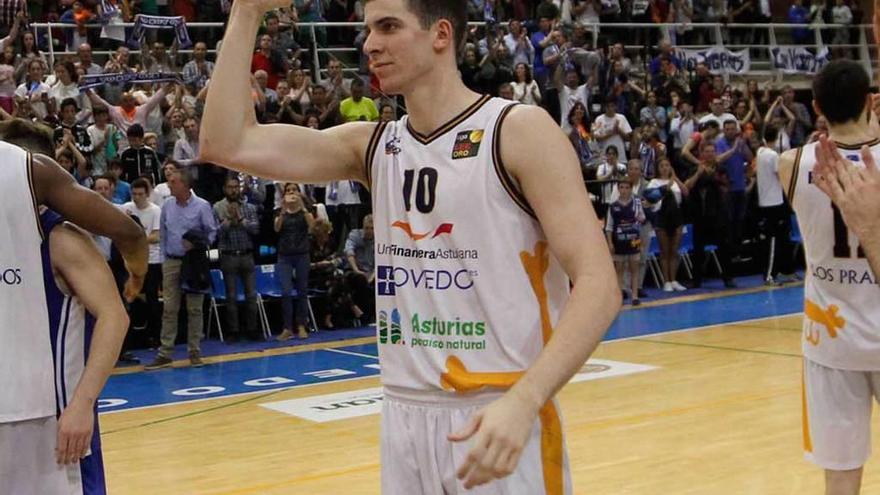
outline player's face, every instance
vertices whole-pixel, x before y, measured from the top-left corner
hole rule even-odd
[[[409,11],[406,0],[374,0],[366,4],[365,13],[365,21],[369,30],[369,34],[363,49],[369,60],[372,72],[378,77],[385,92],[392,94],[405,94],[419,78],[433,69],[439,51],[446,47],[454,49],[454,36],[447,40],[440,40],[437,27],[440,21],[429,29],[422,28],[416,15]]]

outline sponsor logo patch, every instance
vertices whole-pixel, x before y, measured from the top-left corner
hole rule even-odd
[[[478,155],[484,135],[484,130],[481,129],[477,130],[471,130],[460,132],[456,137],[452,153],[453,160],[475,157]]]

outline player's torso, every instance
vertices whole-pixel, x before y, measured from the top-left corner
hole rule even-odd
[[[880,292],[877,277],[871,270],[855,236],[847,227],[839,211],[825,195],[812,183],[816,144],[809,144],[800,149],[793,173],[794,191],[788,186],[804,242],[807,265],[805,288],[805,308],[803,346],[805,356],[818,363],[833,368],[857,370],[880,370],[880,307],[877,303]],[[840,147],[841,153],[859,166],[863,166],[857,147]],[[880,141],[869,144],[875,159],[880,160]]]
[[[554,323],[568,292],[568,279],[547,250],[543,232],[510,176],[502,167],[496,133],[510,103],[499,99],[484,99],[428,137],[407,128],[406,118],[379,129],[368,152],[368,172],[372,181],[376,250],[377,322],[384,385],[417,390],[442,390],[441,378],[454,363],[452,374],[479,372],[516,372],[526,369],[542,350],[546,328],[542,328],[541,306]],[[539,301],[534,284],[544,284],[547,294]],[[532,259],[539,250],[546,267]]]
[[[49,324],[46,310],[42,260],[40,250],[42,239],[34,198],[29,154],[19,148],[0,142],[0,197],[2,204],[0,211],[0,304],[0,416],[0,422],[19,421],[50,416],[56,412],[53,398],[52,357],[49,341],[46,337]]]

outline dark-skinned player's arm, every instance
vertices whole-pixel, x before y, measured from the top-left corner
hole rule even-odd
[[[125,286],[124,297],[131,302],[140,292],[148,268],[148,245],[145,233],[131,218],[98,194],[77,184],[73,177],[48,156],[33,154],[33,179],[36,197],[39,204],[44,204],[57,212],[70,221],[91,232],[112,239],[125,261],[129,276]]]
[[[465,464],[459,467],[458,476],[466,480],[465,487],[473,487],[510,474],[515,468],[540,410],[580,369],[594,351],[621,307],[621,293],[603,231],[589,200],[583,183],[578,160],[569,141],[558,126],[542,108],[522,105],[513,109],[503,124],[500,137],[502,162],[519,184],[547,236],[550,249],[572,281],[573,289],[550,339],[538,358],[519,381],[500,399],[486,407],[461,431],[450,436],[450,440],[461,441],[473,437],[473,446]]]
[[[234,42],[223,43],[209,86],[200,133],[200,161],[217,164],[263,178],[306,183],[318,183],[336,180],[356,180],[366,184],[367,179],[364,167],[364,155],[376,124],[363,122],[346,124],[322,131],[287,125],[259,125],[257,121],[251,97],[250,72],[253,44],[242,40],[255,40],[258,28],[265,11],[289,5],[290,1],[272,0],[241,0],[234,2],[224,37]]]
[[[95,318],[95,325],[86,365],[69,403],[62,412],[58,426],[56,456],[59,464],[70,464],[79,461],[88,451],[94,427],[94,406],[117,360],[129,323],[128,315],[118,295],[115,281],[108,265],[87,233],[71,224],[64,224],[54,228],[48,238],[53,270],[62,287],[79,299],[89,314]]]

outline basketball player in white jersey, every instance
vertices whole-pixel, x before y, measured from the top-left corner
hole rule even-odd
[[[404,96],[409,115],[393,123],[352,123],[322,131],[282,125],[258,125],[247,91],[251,45],[265,10],[288,5],[282,0],[241,0],[234,3],[225,37],[242,42],[224,44],[209,91],[201,137],[202,159],[262,177],[308,183],[355,179],[370,187],[373,196],[376,255],[377,322],[385,399],[382,422],[382,490],[385,495],[454,493],[495,494],[572,494],[559,415],[553,397],[584,364],[620,308],[620,298],[608,249],[579,174],[577,158],[561,130],[542,109],[477,95],[463,85],[455,63],[466,35],[466,0],[371,0],[365,3],[368,37],[363,48],[385,92]]]
[[[52,264],[41,252],[41,246],[53,241],[39,216],[37,206],[43,202],[65,212],[99,233],[112,236],[125,250],[129,267],[133,274],[126,290],[136,291],[144,272],[147,251],[143,229],[107,202],[75,184],[72,177],[48,157],[31,153],[6,142],[0,142],[0,323],[0,481],[4,493],[38,493],[43,494],[102,493],[103,482],[95,477],[100,456],[79,462],[90,450],[96,453],[98,446],[94,441],[94,408],[98,395],[114,363],[119,349],[117,333],[101,330],[90,350],[90,364],[83,373],[88,325],[81,303],[103,318],[102,328],[127,328],[125,313],[104,311],[112,301],[122,307],[115,290],[109,297],[97,287],[102,282],[87,259],[88,249],[60,234],[58,264]],[[52,139],[24,122],[0,125],[0,137],[31,147],[38,152],[52,152]],[[82,297],[77,302],[54,291],[55,278],[51,276],[53,266],[70,289]],[[98,491],[78,490],[83,481]],[[103,260],[98,266],[107,269]]]
[[[873,403],[880,400],[880,314],[876,309],[879,295],[877,273],[869,266],[860,239],[845,221],[840,211],[818,186],[815,173],[817,142],[782,154],[779,164],[779,175],[797,217],[804,241],[807,265],[803,330],[804,372],[803,426],[804,448],[808,459],[826,470],[826,494],[850,495],[859,493],[863,466],[870,454],[870,422]],[[863,169],[860,151],[864,146],[876,161],[880,155],[880,137],[870,122],[874,118],[868,76],[860,64],[847,60],[832,61],[822,69],[813,82],[814,110],[829,122],[828,140],[848,159]]]

